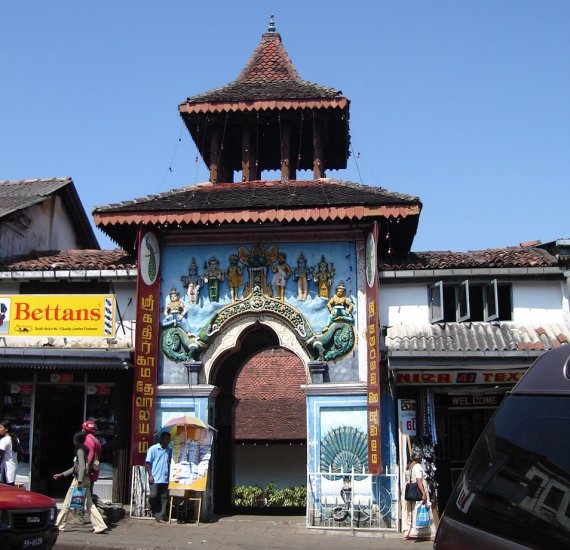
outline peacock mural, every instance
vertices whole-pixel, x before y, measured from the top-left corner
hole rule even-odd
[[[360,428],[353,426],[344,425],[332,429],[327,432],[322,439],[321,443],[320,464],[320,469],[323,474],[330,472],[330,475],[325,475],[325,479],[334,480],[340,479],[342,476],[333,474],[339,474],[349,472],[367,472],[368,468],[368,451],[367,438],[365,432]],[[367,476],[355,476],[355,480],[361,480]]]

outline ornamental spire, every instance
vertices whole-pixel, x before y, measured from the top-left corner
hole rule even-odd
[[[274,15],[271,15],[269,20],[268,31],[266,32],[272,33],[276,33],[275,20]]]

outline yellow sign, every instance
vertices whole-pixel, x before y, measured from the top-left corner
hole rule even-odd
[[[0,335],[19,336],[85,337],[110,337],[114,336],[115,314],[115,297],[111,295],[0,295]]]

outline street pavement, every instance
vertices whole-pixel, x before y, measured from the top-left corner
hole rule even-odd
[[[239,515],[216,518],[208,523],[194,524],[158,523],[152,519],[144,519],[125,517],[103,534],[93,534],[90,522],[84,525],[68,522],[65,532],[60,533],[55,550],[71,549],[106,550],[122,549],[126,550],[191,549],[209,550],[252,549],[317,549],[338,550],[356,549],[395,550],[404,549],[425,550],[433,548],[433,541],[403,541],[401,533],[380,531],[370,532],[354,532],[337,529],[325,530],[305,527],[305,518],[300,516],[261,516]]]

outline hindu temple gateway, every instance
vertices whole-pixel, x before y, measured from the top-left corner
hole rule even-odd
[[[386,382],[386,365],[380,362],[377,260],[380,255],[405,254],[410,250],[422,206],[419,198],[328,177],[330,171],[346,168],[350,150],[349,101],[339,90],[303,80],[298,74],[271,19],[269,28],[238,77],[227,85],[187,98],[178,110],[210,174],[208,182],[94,209],[95,224],[126,250],[138,254],[137,330],[131,459],[134,465],[140,464],[158,426],[171,416],[192,414],[217,429],[205,507],[218,514],[230,510],[235,485],[273,483],[284,486],[306,485],[311,517],[324,518],[339,501],[343,478],[349,477],[355,494],[369,513],[369,526],[395,528],[397,519],[397,473],[395,407]],[[279,171],[279,179],[263,180],[266,171]]]

